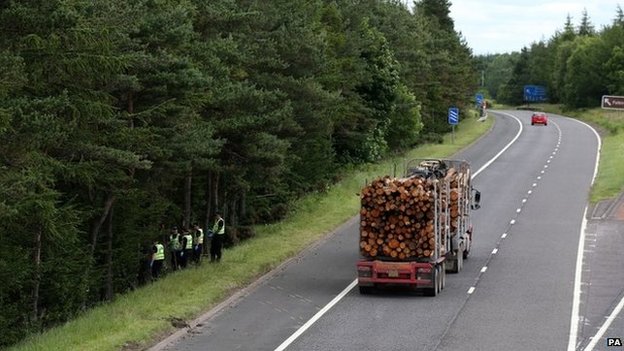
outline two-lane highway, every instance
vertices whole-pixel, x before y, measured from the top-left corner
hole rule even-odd
[[[188,336],[168,346],[168,350],[274,350],[278,349],[297,350],[561,350],[567,349],[573,307],[579,234],[596,161],[598,141],[592,129],[576,121],[561,117],[552,117],[548,126],[530,126],[530,112],[495,113],[496,123],[491,132],[455,157],[469,160],[474,171],[479,170],[473,184],[483,193],[482,208],[474,213],[475,239],[470,259],[465,262],[463,271],[457,275],[447,275],[447,288],[437,297],[413,296],[400,291],[384,291],[377,294],[362,296],[355,289],[347,290],[355,278],[355,263],[358,258],[357,221],[353,221],[299,258],[264,280],[248,294],[212,316]]]

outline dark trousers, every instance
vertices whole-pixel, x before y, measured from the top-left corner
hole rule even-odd
[[[203,250],[203,244],[198,244],[195,246],[194,253],[194,261],[198,264],[200,263]]]
[[[177,270],[179,268],[180,264],[180,255],[179,255],[181,251],[170,251],[171,257],[170,256],[171,262],[171,267],[173,271]]]
[[[151,271],[153,280],[154,279],[158,279],[160,275],[161,270],[163,265],[164,260],[154,260],[152,263]]]
[[[224,234],[220,235],[216,234],[214,234],[211,240],[211,245],[210,252],[211,262],[216,261],[220,261],[222,253],[222,249],[224,237]]]
[[[183,253],[183,254],[180,261],[181,265],[182,268],[186,268],[188,264],[189,260],[191,260],[193,256],[193,249],[186,249],[182,251]]]

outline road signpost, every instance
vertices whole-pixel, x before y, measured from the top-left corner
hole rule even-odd
[[[548,100],[545,86],[533,85],[524,85],[524,101],[529,102],[542,102]]]
[[[448,122],[452,127],[452,143],[454,143],[454,131],[455,127],[459,122],[459,108],[455,107],[450,107],[448,113]]]
[[[624,96],[613,96],[604,95],[602,98],[601,102],[601,106],[603,109],[620,110],[624,110]]]
[[[475,97],[476,106],[479,107],[482,105],[484,98],[483,94],[479,93],[477,93]]]

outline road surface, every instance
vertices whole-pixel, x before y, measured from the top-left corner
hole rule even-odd
[[[383,291],[372,295],[360,295],[353,287],[358,249],[357,219],[351,220],[334,234],[264,280],[241,298],[214,314],[185,336],[154,349],[227,351],[240,350],[454,350],[569,350],[586,346],[602,323],[586,324],[585,314],[592,314],[592,318],[604,317],[615,299],[598,299],[600,307],[591,309],[592,302],[581,280],[589,280],[589,274],[576,275],[581,228],[597,160],[598,138],[591,128],[574,120],[559,116],[550,116],[548,126],[531,126],[529,111],[501,111],[490,115],[497,120],[491,132],[455,157],[469,161],[475,174],[473,185],[482,192],[481,210],[473,212],[474,240],[471,254],[459,275],[447,275],[446,287],[438,297],[415,296],[400,290]],[[582,243],[591,242],[595,237],[589,235]],[[617,320],[608,327],[616,328],[621,321]]]

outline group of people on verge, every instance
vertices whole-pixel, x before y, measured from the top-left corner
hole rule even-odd
[[[195,222],[191,229],[185,229],[181,232],[178,231],[178,227],[174,225],[167,239],[167,243],[170,259],[171,269],[174,271],[188,267],[190,261],[198,265],[201,263],[201,257],[203,252],[205,239],[211,239],[210,252],[210,262],[220,262],[222,256],[222,252],[225,235],[225,222],[220,213],[217,212],[212,230],[208,230],[206,237],[202,228]],[[158,279],[164,266],[165,256],[165,246],[159,240],[155,240],[152,247],[152,255],[150,263],[151,273],[153,279]]]

